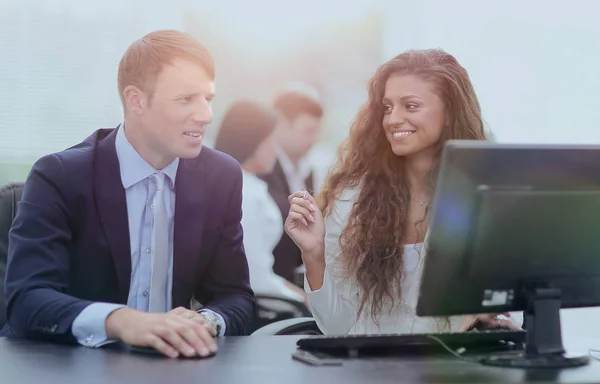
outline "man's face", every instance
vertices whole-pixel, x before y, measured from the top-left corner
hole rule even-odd
[[[283,148],[289,156],[300,159],[307,155],[310,150],[316,143],[319,139],[321,128],[321,118],[308,114],[299,114],[294,120],[290,121],[283,117],[282,126],[279,132],[279,141]]]
[[[178,157],[185,158],[194,158],[198,156],[201,150],[205,131],[205,126],[212,121],[212,113],[211,102],[214,96],[214,82],[201,66],[186,60],[175,60],[172,65],[166,66],[157,77],[152,95],[145,94],[138,113],[146,136],[146,141],[152,152],[167,159]]]

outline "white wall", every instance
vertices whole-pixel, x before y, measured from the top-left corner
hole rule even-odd
[[[388,17],[384,39],[384,60],[388,60],[406,49],[441,48],[454,55],[470,74],[481,103],[485,120],[499,142],[582,143],[600,144],[600,18],[600,2],[588,0],[557,1],[553,0],[537,0],[525,1],[505,0],[497,2],[474,0],[419,0],[418,2],[390,1],[387,7]],[[565,343],[570,346],[581,335],[600,339],[600,308],[565,310],[561,313]]]
[[[485,120],[499,142],[582,143],[600,144],[600,18],[600,2],[589,0],[558,1],[554,0],[504,1],[456,0],[451,1],[423,0],[412,2],[390,0],[388,6],[384,51],[384,61],[409,48],[441,48],[453,54],[469,72],[481,102]]]

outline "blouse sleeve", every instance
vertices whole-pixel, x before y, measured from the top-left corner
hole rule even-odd
[[[356,322],[359,304],[359,295],[357,286],[349,281],[345,276],[341,259],[341,252],[339,241],[341,234],[347,223],[349,214],[354,200],[346,193],[334,202],[331,213],[325,220],[326,233],[325,238],[325,260],[326,264],[322,288],[312,291],[306,278],[304,284],[308,297],[308,303],[317,324],[323,333],[327,335],[340,335],[347,334]]]

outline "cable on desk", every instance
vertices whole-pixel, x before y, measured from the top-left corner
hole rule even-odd
[[[595,360],[596,360],[600,361],[600,356],[596,355],[593,355],[593,353],[599,354],[600,352],[600,350],[598,349],[588,349],[588,353],[589,357]]]
[[[453,355],[458,358],[467,362],[474,363],[480,363],[481,359],[472,359],[466,358],[459,353],[455,351],[445,344],[443,341],[436,337],[431,335],[427,335],[427,337],[435,341],[441,345],[445,349]],[[595,360],[600,361],[600,349],[588,349],[588,353],[589,357]]]
[[[435,341],[439,344],[445,349],[453,355],[458,358],[467,362],[473,363],[480,364],[480,359],[473,359],[467,358],[461,355],[459,352],[455,351],[451,348],[444,342],[442,340],[435,336],[429,335],[427,335],[427,337]]]

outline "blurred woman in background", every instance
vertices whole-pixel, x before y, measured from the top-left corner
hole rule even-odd
[[[244,246],[249,266],[251,286],[255,293],[286,298],[304,303],[306,294],[302,289],[274,273],[273,268],[274,260],[273,251],[283,232],[283,221],[279,209],[269,193],[267,184],[256,176],[271,173],[276,161],[276,143],[273,135],[278,117],[275,111],[254,101],[237,101],[229,109],[224,117],[213,148],[233,156],[240,164],[243,172],[242,223],[244,234]]]

